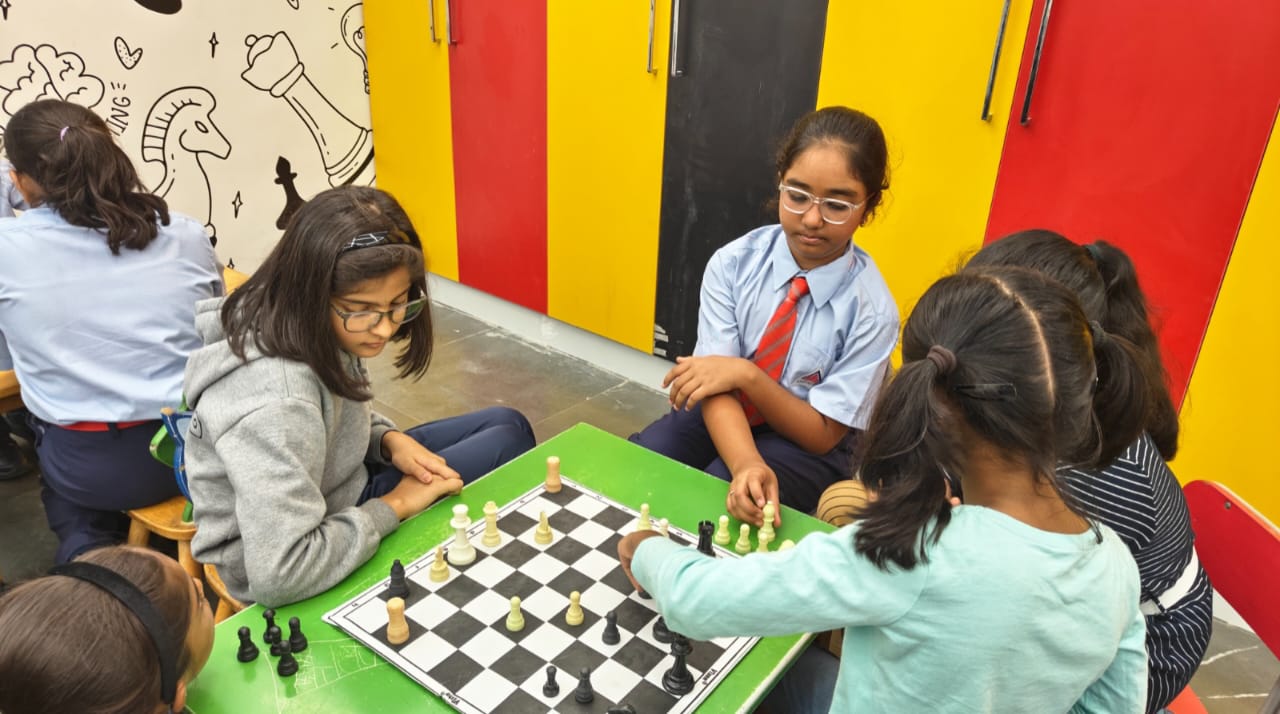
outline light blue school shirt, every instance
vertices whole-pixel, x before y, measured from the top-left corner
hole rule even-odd
[[[708,263],[702,281],[697,343],[693,354],[752,358],[771,317],[786,296],[792,277],[805,275],[810,293],[799,301],[792,345],[779,383],[826,417],[853,428],[865,429],[875,397],[890,368],[890,357],[899,337],[899,315],[893,297],[870,255],[852,243],[842,256],[829,264],[803,272],[791,254],[780,224],[758,228],[717,250]]]
[[[647,538],[639,547],[632,565],[637,580],[652,594],[670,629],[695,639],[749,635],[768,636],[846,628],[832,711],[866,713],[951,712],[1063,712],[1123,714],[1144,712],[1146,695],[1145,621],[1139,610],[1140,588],[1136,564],[1116,533],[1102,525],[1100,545],[1093,532],[1071,535],[1040,531],[996,511],[976,506],[957,506],[939,542],[929,547],[929,561],[912,569],[883,571],[853,550],[857,523],[830,534],[809,534],[793,549],[766,555],[713,559],[663,538]]]
[[[24,403],[33,414],[50,423],[65,424],[83,421],[113,422],[158,419],[161,407],[179,405],[186,358],[202,344],[194,328],[195,301],[224,294],[220,267],[203,226],[192,219],[172,212],[170,226],[161,226],[156,239],[143,251],[122,248],[118,256],[111,255],[103,231],[70,225],[49,207],[36,207],[15,218],[0,219],[0,369],[14,369],[22,386]]]
[[[25,202],[20,192],[12,181],[10,176],[11,164],[6,160],[0,158],[0,218],[11,217],[15,216],[15,210],[22,210],[26,208]]]

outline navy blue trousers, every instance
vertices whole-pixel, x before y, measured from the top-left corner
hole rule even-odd
[[[825,454],[813,455],[764,424],[753,428],[755,444],[765,462],[777,474],[781,503],[806,513],[813,512],[823,491],[834,482],[852,477],[855,469],[857,432],[852,431],[834,448]],[[642,446],[727,481],[733,476],[719,455],[703,421],[701,403],[687,411],[673,409],[640,432],[630,436],[629,440]]]
[[[465,483],[470,483],[533,447],[535,443],[533,431],[528,421],[519,411],[506,407],[490,407],[478,411],[427,423],[408,429],[405,433],[427,449],[443,457],[449,466],[459,473]],[[376,463],[366,463],[370,474],[370,479],[360,498],[360,503],[387,493],[398,485],[403,475],[397,468]]]
[[[149,443],[161,425],[159,420],[127,429],[96,432],[73,431],[54,426],[31,415],[29,422],[35,434],[35,444],[42,476],[41,496],[49,525],[59,540],[55,563],[64,563],[91,549],[123,542],[127,536],[129,520],[123,511],[159,503],[180,494],[172,468],[155,460],[149,453]]]

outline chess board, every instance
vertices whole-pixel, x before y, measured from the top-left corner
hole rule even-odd
[[[564,477],[560,493],[546,493],[541,485],[500,509],[497,523],[503,541],[495,547],[483,546],[484,517],[473,506],[468,534],[478,556],[469,566],[450,566],[450,579],[439,584],[428,579],[435,548],[405,567],[410,593],[405,599],[410,638],[396,647],[386,642],[387,616],[384,593],[389,577],[325,615],[324,619],[367,646],[456,709],[467,714],[549,712],[602,712],[626,702],[645,714],[693,712],[758,640],[744,637],[694,641],[686,663],[695,680],[692,691],[678,698],[664,691],[661,678],[673,663],[669,645],[655,640],[652,627],[658,617],[651,600],[640,598],[623,572],[616,558],[618,540],[635,529],[638,513]],[[589,667],[595,696],[591,704],[577,704],[574,697],[580,669]],[[586,621],[576,627],[565,624],[569,593],[579,591]],[[512,596],[521,597],[525,628],[511,633],[505,627]],[[603,643],[604,615],[616,609],[621,641],[614,646]],[[533,536],[541,510],[546,512],[555,536],[549,545],[536,544]],[[548,664],[557,666],[558,696],[545,697],[542,692]],[[693,546],[697,536],[669,527],[671,539]],[[741,557],[733,552],[716,546],[717,557]]]

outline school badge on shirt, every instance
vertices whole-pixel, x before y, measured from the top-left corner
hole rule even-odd
[[[798,385],[802,384],[810,388],[811,388],[819,384],[822,380],[822,376],[821,371],[815,371],[811,373],[796,378],[795,383]]]

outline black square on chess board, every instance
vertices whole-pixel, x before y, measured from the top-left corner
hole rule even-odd
[[[602,712],[615,704],[630,703],[639,713],[692,712],[755,644],[756,638],[730,638],[694,642],[686,663],[695,680],[693,691],[677,698],[662,689],[662,676],[673,663],[669,645],[658,642],[652,632],[657,616],[652,600],[640,599],[616,561],[616,543],[635,528],[639,513],[564,478],[561,492],[549,495],[540,485],[499,510],[497,525],[503,541],[495,547],[483,546],[484,518],[474,507],[468,537],[478,553],[475,562],[465,566],[449,566],[449,580],[437,584],[428,577],[436,548],[404,567],[413,594],[404,611],[412,633],[408,642],[392,648],[385,640],[387,616],[383,597],[387,578],[323,617],[367,646],[461,712]],[[595,700],[589,705],[577,705],[573,696],[581,667],[591,667]],[[512,633],[505,628],[512,594],[521,597],[525,629]],[[565,621],[569,592],[580,592],[584,624],[570,627]],[[603,644],[604,615],[612,609],[618,613],[619,644]],[[539,544],[533,539],[540,512],[545,511],[554,534],[552,544]],[[557,665],[560,692],[555,698],[542,695],[548,663]],[[671,527],[671,539],[686,545],[696,544],[697,536]],[[717,545],[720,557],[739,557]],[[702,673],[715,671],[703,682]],[[448,549],[453,539],[439,545]]]

